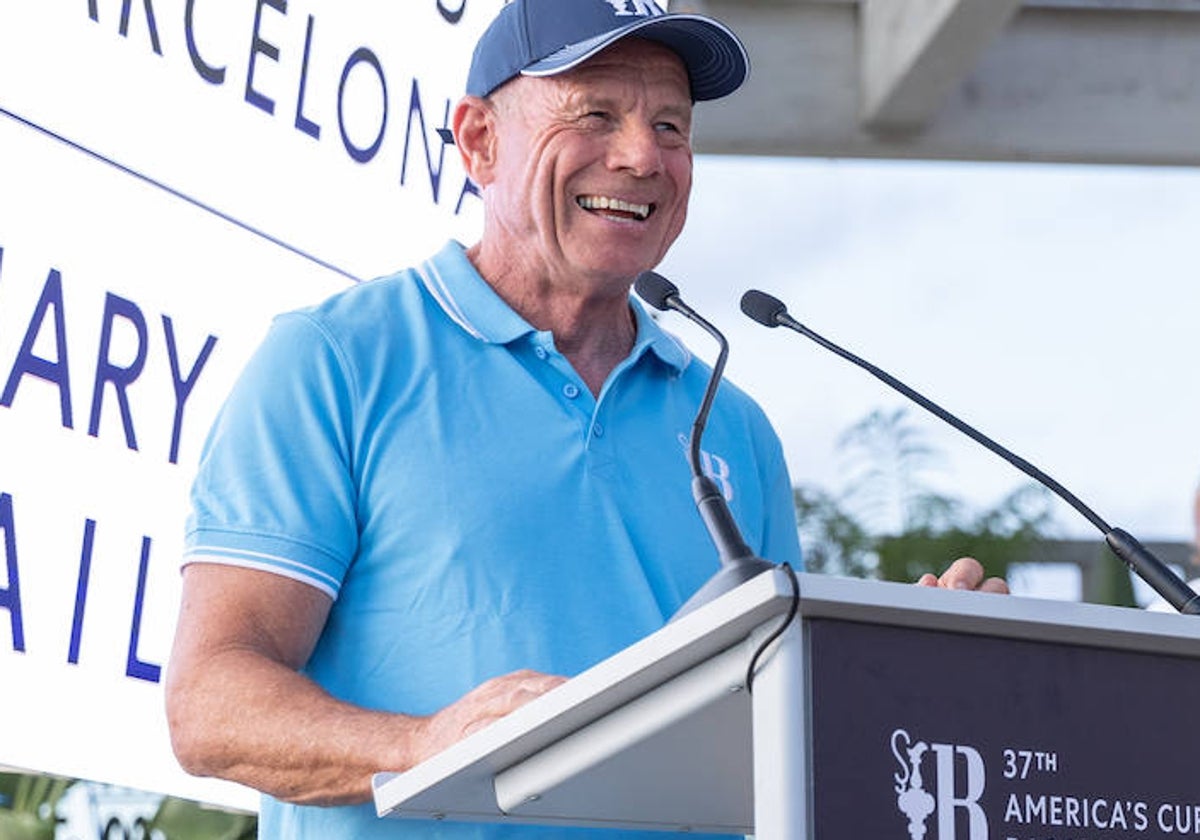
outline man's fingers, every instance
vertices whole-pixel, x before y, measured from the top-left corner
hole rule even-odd
[[[969,590],[977,589],[984,579],[985,573],[981,564],[973,558],[964,557],[956,560],[950,566],[939,578],[939,585],[945,588]]]
[[[989,577],[978,588],[979,591],[997,594],[1010,594],[1010,590],[1008,584],[1003,578],[995,577]]]
[[[498,717],[532,700],[566,681],[564,677],[523,670],[500,676],[487,681],[467,695],[474,701],[478,701],[482,707],[493,713]]]
[[[488,680],[467,694],[458,705],[461,720],[460,737],[464,737],[488,725],[565,682],[564,677],[525,670],[510,673]]]
[[[973,590],[997,594],[1008,594],[1010,590],[1005,580],[998,577],[987,577],[984,568],[975,558],[964,557],[955,560],[940,577],[929,573],[924,574],[916,581],[917,585],[964,590]]]

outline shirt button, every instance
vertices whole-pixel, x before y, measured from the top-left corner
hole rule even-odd
[[[574,399],[579,395],[580,391],[576,385],[572,383],[569,383],[563,386],[562,393],[569,399]]]
[[[603,437],[605,432],[604,428],[601,424],[597,423],[593,427],[593,433],[595,437]]]
[[[538,359],[543,360],[547,358],[548,354],[546,349],[541,346],[537,346],[534,352]]]

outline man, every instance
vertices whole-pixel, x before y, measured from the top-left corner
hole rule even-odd
[[[407,769],[562,682],[658,628],[716,570],[715,553],[691,500],[686,440],[709,373],[628,296],[633,278],[659,262],[684,225],[692,171],[692,102],[722,97],[739,87],[748,69],[742,44],[717,21],[608,0],[514,0],[481,38],[452,128],[466,171],[482,190],[485,221],[482,239],[468,250],[454,242],[419,267],[351,289],[309,310],[281,316],[236,386],[210,436],[195,485],[178,631],[167,679],[168,711],[176,753],[186,770],[238,780],[265,792],[260,828],[263,837],[485,837],[538,833],[530,828],[378,821],[369,803],[372,772]],[[754,551],[773,562],[799,564],[790,482],[777,438],[755,403],[727,384],[712,407],[704,457]],[[964,560],[944,576],[940,585],[979,587],[983,570]]]

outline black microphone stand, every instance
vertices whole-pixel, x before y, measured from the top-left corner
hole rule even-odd
[[[720,489],[712,479],[703,472],[701,461],[701,438],[728,356],[728,342],[716,328],[682,301],[677,287],[667,279],[653,272],[645,272],[636,279],[635,288],[639,296],[649,304],[662,311],[675,311],[697,324],[718,341],[720,349],[693,425],[690,438],[689,461],[693,477],[692,493],[699,512],[718,553],[720,568],[672,617],[672,621],[725,593],[763,572],[775,568],[775,564],[758,557],[745,542]]]
[[[769,327],[784,326],[806,337],[864,370],[982,445],[1052,491],[1077,511],[1103,534],[1109,547],[1126,565],[1178,611],[1187,614],[1200,614],[1200,597],[1134,537],[1120,528],[1113,528],[1073,494],[1051,477],[881,369],[824,338],[790,316],[784,303],[776,298],[758,290],[749,290],[741,298],[741,310],[754,321]]]

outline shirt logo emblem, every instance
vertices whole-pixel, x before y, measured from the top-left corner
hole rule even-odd
[[[702,450],[700,454],[701,468],[703,473],[715,483],[728,503],[734,500],[734,487],[732,482],[730,466],[726,460],[720,456]],[[690,437],[680,432],[676,438],[687,456],[690,448]]]

